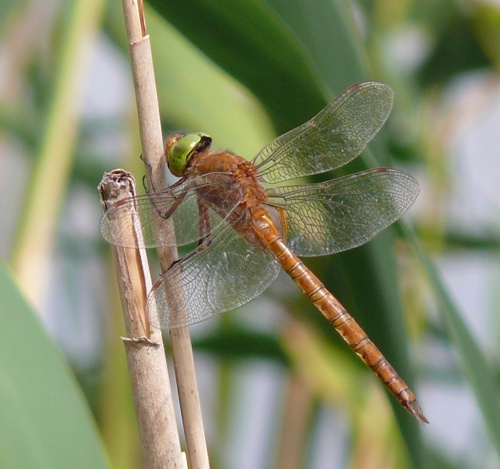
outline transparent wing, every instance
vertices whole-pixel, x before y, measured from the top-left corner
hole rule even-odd
[[[241,188],[228,174],[218,173],[210,173],[190,179],[179,185],[158,193],[126,199],[106,212],[101,221],[100,228],[103,237],[112,244],[124,247],[145,248],[161,246],[184,245],[194,242],[206,236],[207,228],[216,229],[241,200]],[[207,210],[200,211],[200,204],[206,204],[205,200],[217,200],[217,213],[211,206],[207,206]],[[172,234],[172,221],[174,226],[175,240]],[[200,220],[200,214],[209,219]],[[142,232],[137,236],[139,226]],[[203,197],[198,197],[202,191]]]
[[[389,86],[375,82],[368,82],[352,86],[333,101],[314,118],[293,130],[275,139],[258,153],[252,162],[259,168],[259,175],[264,181],[272,183],[324,172],[343,166],[360,154],[386,121],[392,107],[393,93]]]
[[[281,267],[270,252],[260,248],[257,240],[246,240],[228,225],[221,224],[217,231],[190,255],[176,263],[156,282],[148,298],[148,310],[156,308],[162,329],[170,329],[194,324],[226,311],[232,310],[250,301],[262,293],[276,278]],[[174,316],[176,303],[184,306],[185,316]],[[168,296],[164,285],[168,285],[169,292],[176,292],[173,296]]]
[[[288,186],[269,189],[269,203],[285,209],[287,226],[287,244],[298,256],[317,256],[335,253],[362,245],[396,220],[412,205],[418,194],[419,188],[417,181],[407,174],[397,170],[382,168],[378,168],[317,184]]]

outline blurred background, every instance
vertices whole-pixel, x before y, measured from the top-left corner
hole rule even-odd
[[[164,134],[176,129],[203,131],[212,135],[216,146],[228,148],[250,159],[272,138],[308,120],[350,84],[374,79],[389,84],[395,92],[395,105],[389,121],[351,171],[382,164],[400,168],[418,178],[422,193],[403,221],[363,247],[334,256],[305,260],[357,319],[403,377],[410,382],[431,424],[421,427],[403,410],[284,275],[263,295],[241,309],[192,328],[200,390],[212,468],[500,468],[499,345],[499,262],[500,36],[500,2],[492,0],[313,1],[298,0],[178,1],[149,1],[146,19],[152,43]],[[98,233],[101,209],[96,188],[104,172],[120,167],[133,172],[141,189],[144,174],[121,3],[115,0],[4,1],[0,7],[0,299],[0,403],[0,467],[142,467],[121,334],[120,308],[110,250]]]

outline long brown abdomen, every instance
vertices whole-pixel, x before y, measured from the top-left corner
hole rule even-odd
[[[301,289],[328,320],[342,337],[356,353],[372,370],[408,411],[423,423],[428,423],[413,393],[362,329],[339,302],[324,286],[320,281],[285,244],[278,230],[264,208],[260,207],[253,212],[254,231],[274,254],[284,269]]]

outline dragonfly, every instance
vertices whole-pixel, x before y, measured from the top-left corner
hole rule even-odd
[[[108,242],[121,247],[142,248],[192,245],[192,251],[174,263],[156,282],[148,296],[147,309],[157,311],[162,330],[192,325],[243,305],[260,295],[277,277],[281,269],[286,272],[361,359],[366,363],[406,409],[420,422],[428,423],[412,391],[354,319],[299,257],[328,255],[360,246],[402,216],[413,203],[419,193],[419,185],[413,177],[397,169],[377,168],[317,183],[304,184],[294,180],[340,168],[358,156],[384,124],[392,108],[393,92],[389,86],[375,81],[353,85],[306,123],[278,137],[266,146],[250,161],[227,150],[213,150],[211,137],[203,133],[173,133],[167,139],[165,149],[166,162],[171,173],[180,179],[166,190],[126,199],[106,212],[101,222],[101,233]],[[186,310],[182,315],[175,311],[176,300],[168,291],[180,292]],[[135,222],[125,222],[132,219],[139,220],[142,232],[138,237]]]

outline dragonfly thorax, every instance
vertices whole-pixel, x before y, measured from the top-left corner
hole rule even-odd
[[[208,206],[212,208],[224,219],[231,212],[231,219],[246,220],[249,212],[245,215],[246,212],[266,202],[268,197],[265,189],[258,180],[255,166],[240,156],[227,151],[213,152],[206,151],[197,154],[196,158],[192,159],[189,166],[184,173],[186,177],[194,179],[201,176],[201,182],[211,181],[210,185],[201,184],[196,190],[199,198]]]

